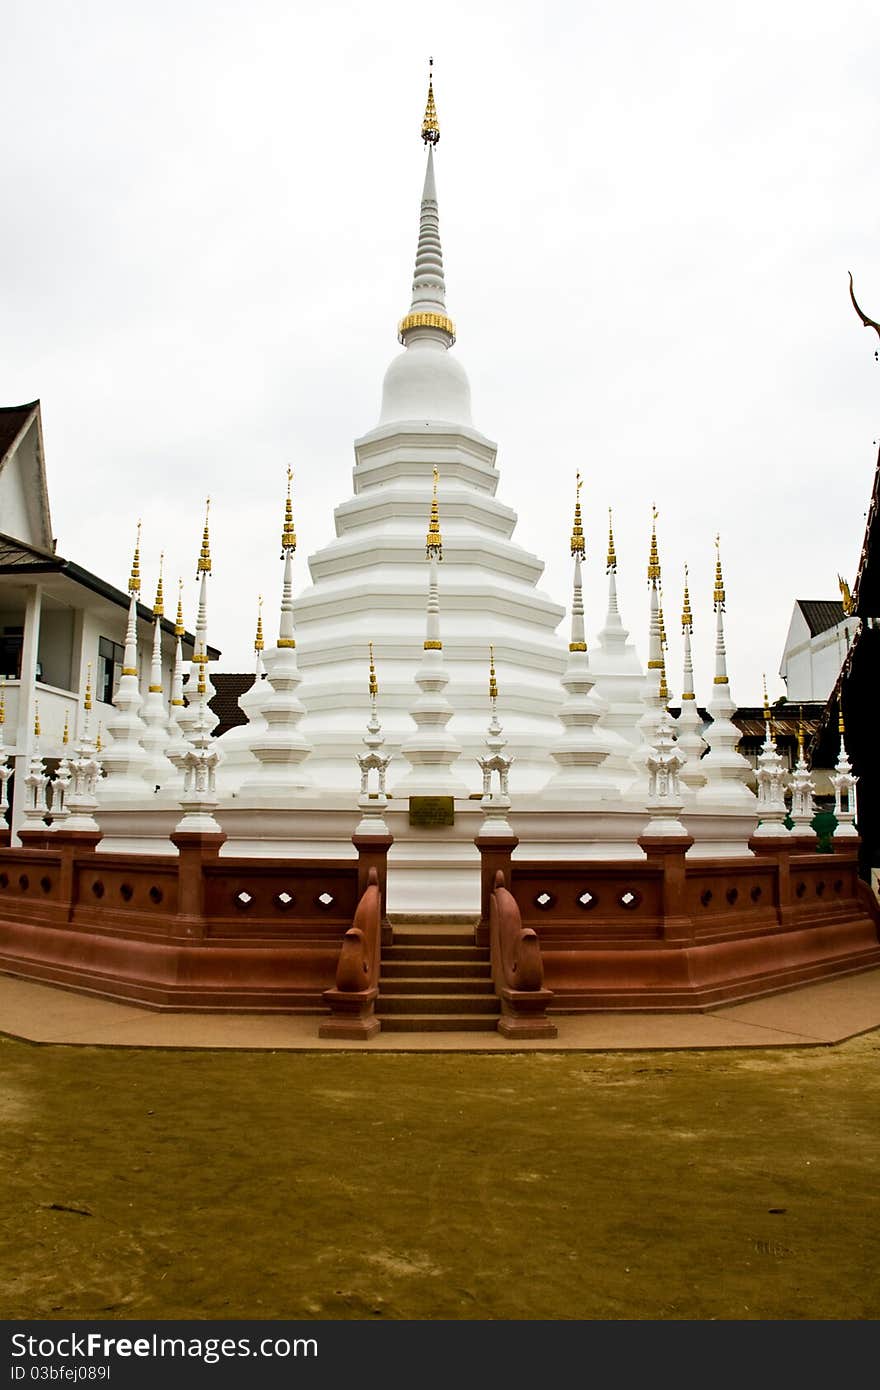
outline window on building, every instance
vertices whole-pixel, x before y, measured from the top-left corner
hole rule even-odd
[[[98,664],[96,698],[105,703],[111,703],[116,692],[123,668],[124,648],[119,644],[102,637],[98,645]]]
[[[5,626],[0,637],[0,673],[4,678],[16,680],[20,679],[23,641],[23,626]]]

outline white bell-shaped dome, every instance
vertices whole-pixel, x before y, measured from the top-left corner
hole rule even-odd
[[[409,336],[405,350],[393,359],[385,375],[379,424],[417,420],[468,425],[472,424],[470,386],[466,372],[458,360],[451,355],[440,335],[428,331]]]

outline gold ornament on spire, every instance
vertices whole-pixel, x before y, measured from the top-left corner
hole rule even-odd
[[[772,717],[769,702],[766,678],[766,674],[763,674],[763,712],[765,724],[770,725]]]
[[[177,613],[175,628],[175,635],[181,637],[185,634],[185,630],[183,610],[182,597],[183,582],[182,577],[179,580],[179,589]]]
[[[660,640],[661,653],[665,653],[668,648],[668,644],[663,609],[663,605],[662,584],[659,588],[658,620]]]
[[[442,536],[440,531],[438,493],[439,471],[435,466],[433,472],[433,492],[430,515],[429,526],[426,538],[426,555],[429,559],[434,558],[442,562],[443,557],[442,548]]]
[[[842,699],[839,703],[838,730],[842,740],[845,734],[844,716],[842,703]]]
[[[655,585],[661,579],[661,570],[657,545],[656,528],[656,521],[659,514],[655,504],[652,508],[653,519],[652,524],[652,533],[647,574],[648,582]]]
[[[658,693],[661,700],[664,705],[668,704],[670,698],[670,694],[667,683],[666,669],[665,660],[662,661],[660,671],[660,679]]]
[[[85,712],[90,712],[92,708],[91,670],[92,668],[90,661],[87,665],[87,676],[83,706]]]
[[[609,517],[608,540],[608,545],[606,561],[606,575],[617,571],[617,563],[614,539],[612,525],[612,510],[609,506],[608,513]]]
[[[493,701],[498,698],[498,688],[494,660],[494,646],[490,645],[489,649],[490,659],[489,682],[489,698]]]
[[[293,554],[296,550],[297,540],[294,525],[292,509],[291,487],[293,472],[289,466],[287,472],[287,494],[285,506],[285,512],[281,543],[281,558],[283,559],[287,553]]]
[[[39,737],[41,733],[38,703],[35,702],[34,711],[34,736]]]
[[[163,576],[164,556],[164,551],[160,555],[160,560],[159,575],[155,600],[153,608],[153,614],[156,618],[164,616]]]
[[[204,695],[206,692],[205,660],[199,660],[199,676],[197,690],[198,695]]]
[[[713,598],[714,612],[725,611],[725,604],[726,600],[720,556],[720,537],[717,533],[715,538],[716,556],[715,582]]]
[[[97,730],[95,748],[96,752],[100,753],[102,750],[102,723],[99,721]]]
[[[802,706],[799,706],[799,715],[797,733],[797,743],[800,759],[803,760],[804,754],[804,733],[803,710]]]
[[[372,640],[368,643],[369,649],[369,694],[372,700],[378,696],[379,690],[374,660],[374,653]]]
[[[264,649],[264,638],[262,622],[262,617],[263,595],[258,595],[258,617],[254,642],[254,649],[255,653],[261,653]]]
[[[210,496],[206,500],[206,510],[202,544],[197,566],[197,580],[202,573],[211,574],[212,568],[210,551],[209,526]]]
[[[684,572],[684,591],[682,615],[682,633],[692,634],[693,630],[693,618],[690,603],[688,581],[688,567],[685,563]]]
[[[0,677],[0,728],[5,722],[5,681]],[[2,739],[0,739],[0,743],[2,743]]]
[[[69,743],[69,713],[66,709],[65,714],[65,718],[62,739],[62,745],[67,746]]]
[[[439,142],[440,132],[435,103],[432,80],[433,74],[433,56],[429,60],[429,83],[426,107],[421,129],[421,136],[425,145],[435,145]]]
[[[129,595],[135,595],[139,593],[141,588],[139,555],[141,532],[141,527],[142,523],[138,519],[137,528],[137,536],[128,588]]]
[[[579,496],[583,481],[579,471],[576,474],[576,499],[570,547],[572,556],[583,560],[585,556],[585,543],[582,525],[581,509]]]

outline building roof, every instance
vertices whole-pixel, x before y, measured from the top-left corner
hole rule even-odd
[[[39,404],[39,400],[18,406],[0,407],[0,459],[4,458],[17,437],[35,409]]]
[[[799,722],[803,721],[805,739],[810,739],[819,727],[826,706],[822,701],[803,702],[784,701],[770,707],[774,735],[777,739],[797,741]],[[744,739],[758,739],[763,742],[765,735],[764,706],[738,707],[730,719],[740,731]]]
[[[858,569],[852,592],[852,608],[854,613],[863,618],[880,618],[880,450],[878,455]]]
[[[802,600],[797,600],[797,605],[800,609],[808,626],[811,636],[816,636],[837,626],[844,620],[845,615],[841,600]]]
[[[130,607],[130,596],[93,573],[55,553],[44,551],[0,532],[0,574],[24,576],[46,573],[63,575],[78,585],[126,610]],[[152,624],[154,618],[152,608],[138,602],[137,608],[139,620]],[[173,636],[175,632],[175,625],[169,618],[160,619],[163,631]],[[207,651],[209,658],[215,661],[220,655],[220,650],[209,645]],[[194,635],[186,631],[182,637],[185,645],[194,646]]]

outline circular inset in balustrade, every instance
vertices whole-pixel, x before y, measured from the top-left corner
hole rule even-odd
[[[322,910],[329,910],[334,904],[336,900],[332,894],[325,890],[316,897],[315,902]]]
[[[815,889],[816,895],[821,897],[825,892],[826,888],[826,884],[824,880],[819,880],[816,884]]]
[[[712,890],[707,888],[700,894],[700,901],[703,907],[708,907],[714,897]]]
[[[642,901],[642,895],[636,890],[629,889],[619,896],[618,901],[619,905],[625,909],[631,911],[637,909],[640,905]]]
[[[836,879],[833,884],[833,888],[835,893],[839,894],[843,892],[844,883],[842,879]]]
[[[105,895],[105,884],[100,880],[94,880],[91,885],[91,892],[99,900]]]
[[[584,890],[576,899],[578,906],[583,910],[592,910],[597,907],[599,900],[598,896],[592,893],[588,890]]]
[[[27,891],[29,887],[29,879],[28,875],[23,873],[24,874],[19,875],[18,883],[21,891]]]
[[[757,903],[760,899],[763,891],[761,885],[753,885],[750,891],[750,897],[753,903]]]
[[[286,891],[282,891],[274,896],[273,901],[278,910],[284,912],[291,910],[295,904],[295,897]]]
[[[158,905],[162,903],[164,898],[164,894],[162,889],[156,885],[154,885],[149,889],[148,896],[155,905]]]
[[[133,896],[134,891],[132,886],[128,883],[122,883],[119,889],[120,895],[125,902],[130,902]]]
[[[795,895],[800,899],[806,894],[806,884],[803,880],[797,883],[795,890]]]
[[[47,876],[43,876],[40,880],[40,887],[43,892],[47,894],[51,891],[52,885],[51,879]]]
[[[0,875],[0,889],[4,889],[8,888],[9,884],[9,878],[6,872],[2,872]]]
[[[737,902],[739,895],[739,890],[735,886],[728,888],[725,895],[728,904],[732,906]]]
[[[544,890],[534,898],[534,905],[543,911],[548,910],[554,906],[557,900],[554,894]]]
[[[254,901],[254,897],[245,890],[240,890],[237,894],[233,895],[233,902],[237,909],[241,911],[246,911],[250,909]]]

